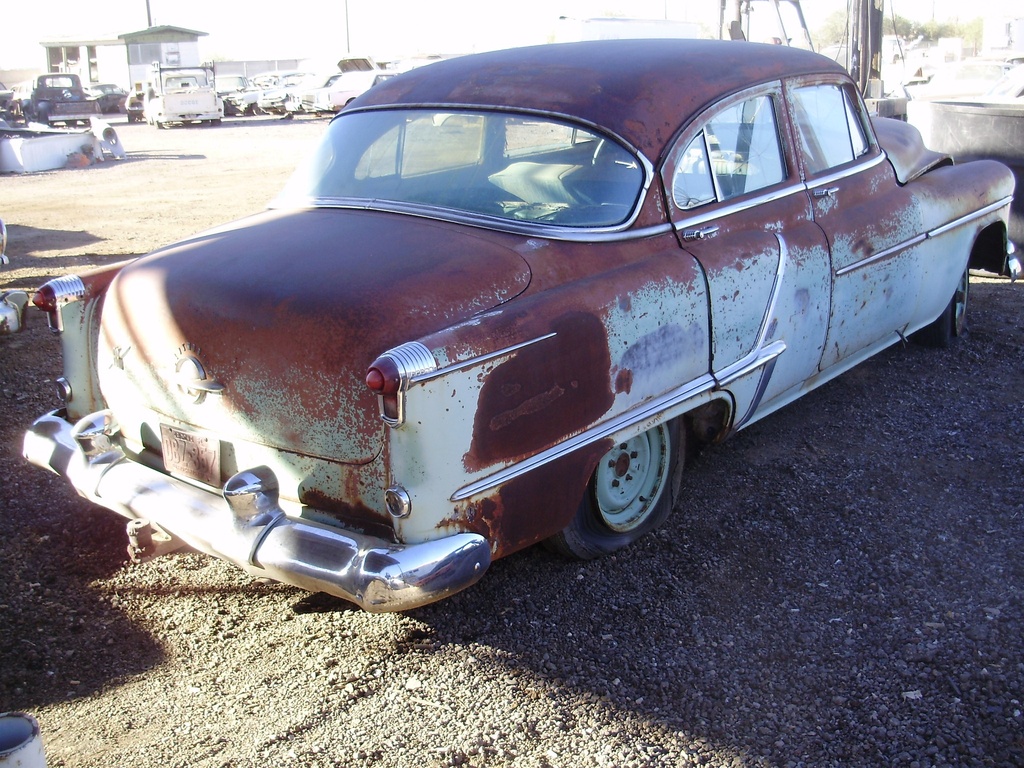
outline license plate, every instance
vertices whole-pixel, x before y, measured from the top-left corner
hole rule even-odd
[[[220,457],[220,442],[216,438],[166,425],[161,425],[161,436],[164,464],[168,472],[190,478],[212,486],[221,486]]]

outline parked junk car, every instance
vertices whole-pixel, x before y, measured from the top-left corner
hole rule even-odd
[[[306,72],[289,72],[281,75],[275,85],[261,92],[256,103],[258,111],[263,113],[284,115],[286,111],[285,103],[289,95],[307,87],[316,80],[316,75]]]
[[[212,71],[204,67],[167,67],[155,63],[150,73],[151,79],[144,108],[144,115],[148,123],[164,129],[172,124],[203,123],[220,124],[224,115],[224,107],[213,86]]]
[[[141,83],[136,83],[132,89],[127,93],[124,108],[128,123],[141,122],[145,120],[146,92],[143,88]]]
[[[232,562],[251,574],[346,598],[372,611],[402,610],[446,597],[480,580],[493,560],[542,541],[572,557],[592,558],[616,551],[661,525],[679,498],[685,457],[697,446],[744,428],[905,337],[945,343],[963,330],[970,268],[1019,273],[1005,234],[1013,177],[994,160],[957,165],[923,147],[913,127],[887,119],[871,120],[846,70],[824,57],[793,48],[735,41],[597,41],[500,51],[452,59],[394,77],[366,93],[330,122],[319,147],[269,211],[165,247],[132,263],[50,281],[34,295],[64,348],[63,406],[35,421],[23,443],[28,460],[64,475],[83,496],[130,519],[132,545],[141,558],[181,542]]]
[[[381,70],[334,73],[315,87],[295,91],[287,96],[285,106],[287,111],[314,114],[334,113],[345,107],[356,98],[366,92],[369,88],[395,74]]]
[[[28,295],[23,291],[0,292],[0,335],[17,332],[23,328],[24,313],[28,302]],[[0,268],[10,263],[6,253],[7,239],[7,230],[3,220],[0,220]]]
[[[25,87],[18,89],[20,96],[16,97],[18,104],[17,108],[26,120],[50,125],[61,124],[70,125],[89,122],[91,118],[101,116],[100,107],[97,101],[89,96],[83,87],[80,78],[74,74],[47,74],[39,76]]]
[[[126,90],[114,84],[106,83],[89,85],[85,91],[98,102],[101,112],[107,114],[115,114],[123,112],[128,93]]]
[[[280,73],[263,73],[249,79],[249,88],[228,95],[224,98],[226,111],[230,110],[230,114],[249,115],[255,115],[258,111],[257,103],[263,91],[274,88],[280,79]]]
[[[215,80],[215,89],[218,95],[223,101],[225,116],[234,116],[244,114],[229,97],[243,92],[250,91],[253,87],[247,77],[243,75],[216,75]]]
[[[1012,66],[1003,60],[968,59],[963,61],[951,62],[942,65],[925,83],[909,84],[905,88],[910,98],[928,100],[968,97],[977,97],[987,92]]]

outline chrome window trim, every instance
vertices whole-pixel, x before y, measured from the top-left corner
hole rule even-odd
[[[967,214],[945,224],[864,258],[856,262],[846,266],[835,272],[836,277],[842,276],[860,269],[896,253],[907,249],[985,216],[1010,204],[1013,198],[1009,196],[977,211]]]
[[[789,187],[785,187],[782,194],[770,193],[734,205],[721,199],[721,191],[716,175],[709,169],[717,199],[700,204],[692,208],[683,208],[676,204],[672,191],[676,172],[676,157],[700,134],[706,151],[710,157],[710,149],[707,142],[706,126],[717,116],[734,105],[762,96],[771,101],[777,139],[785,177],[778,184],[788,181],[794,169],[787,150],[783,129],[786,97],[782,78],[757,84],[736,92],[705,108],[695,117],[685,123],[673,139],[668,142],[659,170],[669,207],[668,214],[671,220],[673,213],[685,215],[692,211],[712,205],[724,205],[715,216],[742,210],[756,202],[767,202],[789,194]],[[698,224],[709,219],[705,216],[701,216]],[[803,183],[798,181],[799,189],[803,189]],[[683,227],[676,225],[677,231]],[[671,169],[671,176],[666,172]]]
[[[811,191],[818,187],[839,181],[853,175],[870,169],[886,160],[887,156],[881,149],[877,154],[866,160],[862,160],[848,167],[817,177],[805,182],[806,190]]]
[[[656,177],[655,166],[640,149],[620,135],[588,120],[555,111],[517,108],[465,103],[404,103],[385,105],[374,105],[340,111],[330,122],[341,119],[347,115],[370,112],[432,110],[450,112],[488,112],[548,119],[572,126],[586,129],[616,142],[638,160],[643,174],[643,179],[630,215],[618,224],[596,227],[561,227],[524,221],[520,222],[500,217],[423,204],[363,198],[323,198],[311,197],[288,199],[278,196],[267,205],[268,209],[293,210],[308,208],[327,208],[369,210],[410,215],[511,233],[541,236],[547,239],[572,242],[617,241],[648,237],[670,229],[668,224],[630,231],[640,214]]]
[[[672,223],[676,231],[697,227],[703,224],[725,216],[733,215],[764,204],[796,194],[806,192],[805,184],[797,182],[771,192],[759,194],[754,197],[737,202],[724,204],[717,208],[699,214],[684,217]],[[714,203],[709,203],[705,205],[714,205]]]
[[[486,230],[541,238],[554,241],[587,243],[592,242],[619,242],[646,238],[671,232],[673,227],[669,222],[633,229],[629,228],[639,214],[641,203],[629,221],[625,224],[604,228],[554,227],[542,224],[518,223],[511,220],[407,203],[396,203],[388,201],[343,198],[308,198],[303,205],[292,203],[285,205],[273,203],[268,208],[278,210],[328,209],[361,210],[397,214],[464,225]]]

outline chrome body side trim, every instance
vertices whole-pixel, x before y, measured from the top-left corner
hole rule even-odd
[[[788,255],[788,246],[784,238],[776,232],[775,236],[779,244],[780,254],[770,294],[755,341],[750,352],[745,356],[714,373],[719,387],[723,387],[780,354],[785,350],[785,343],[780,340],[772,343],[769,348],[777,351],[766,358],[764,354],[766,349],[764,343],[775,312]]]
[[[744,421],[755,411],[767,386],[776,358],[786,350],[785,341],[777,340],[765,345],[764,341],[774,313],[788,254],[788,247],[783,237],[776,234],[780,247],[780,256],[769,300],[764,312],[756,340],[750,353],[718,372],[706,374],[651,400],[582,432],[574,437],[521,461],[508,466],[482,479],[459,488],[450,498],[452,502],[463,500],[509,481],[538,467],[560,458],[586,445],[619,433],[697,396],[723,388],[733,381],[762,368],[762,378],[755,398],[747,410]]]
[[[1013,199],[1012,195],[1002,199],[970,214],[967,214],[944,225],[928,232],[927,237],[932,238],[984,216],[1003,207],[1010,205]]]
[[[1007,197],[969,214],[960,217],[948,223],[883,250],[875,253],[861,260],[846,266],[836,271],[836,276],[845,275],[883,259],[898,252],[915,246],[927,240],[941,235],[956,228],[960,227],[1010,204],[1012,197]]]
[[[734,420],[732,430],[737,430],[743,427],[757,410],[773,374],[777,359],[787,348],[785,342],[779,339],[766,345],[765,340],[775,312],[786,264],[789,257],[787,243],[781,235],[776,233],[780,249],[780,255],[770,295],[754,345],[750,353],[715,374],[720,388],[724,388],[729,384],[760,369],[760,375],[756,389],[743,414]]]
[[[519,462],[510,465],[482,479],[466,485],[459,489],[450,497],[450,501],[460,501],[495,487],[523,474],[560,458],[586,445],[611,436],[690,399],[714,390],[716,382],[713,376],[706,374],[607,421],[596,425],[563,442]]]
[[[490,360],[509,355],[532,345],[546,340],[555,337],[556,333],[552,332],[533,339],[459,362],[431,371],[415,374],[410,377],[410,383],[422,382],[437,378],[452,372],[466,369],[486,362]]]
[[[877,252],[863,259],[836,270],[835,276],[842,276],[884,259],[891,255],[919,244],[928,239],[928,234],[920,234],[903,242]]]

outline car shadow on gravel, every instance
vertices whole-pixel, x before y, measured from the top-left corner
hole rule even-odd
[[[140,628],[118,607],[118,597],[96,588],[94,582],[109,578],[126,560],[124,525],[117,519],[68,493],[55,479],[37,477],[35,469],[20,474],[9,498],[22,487],[30,486],[37,503],[19,509],[7,508],[0,520],[0,540],[20,539],[17,549],[6,547],[0,552],[0,572],[7,574],[0,582],[0,618],[4,639],[0,647],[0,711],[36,708],[66,700],[91,696],[121,679],[148,671],[162,662],[164,655],[158,640]]]
[[[70,231],[62,229],[53,229],[8,223],[7,227],[10,246],[9,255],[12,259],[12,267],[18,267],[20,259],[36,257],[40,254],[57,250],[88,247],[103,241],[102,238],[85,231]]]

